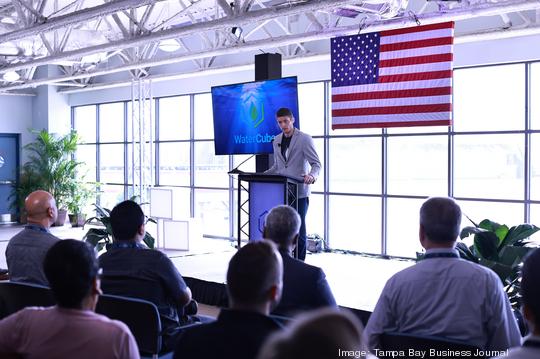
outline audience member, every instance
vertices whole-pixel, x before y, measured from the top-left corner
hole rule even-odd
[[[268,241],[258,241],[249,243],[240,249],[232,258],[229,264],[227,275],[227,288],[229,297],[230,309],[222,309],[216,322],[204,324],[188,329],[180,337],[175,350],[174,358],[183,359],[207,359],[211,358],[234,359],[251,359],[255,358],[264,341],[269,334],[280,329],[280,325],[268,316],[272,307],[279,301],[282,287],[282,261],[274,244]]]
[[[110,294],[143,299],[155,303],[160,314],[163,331],[163,342],[165,351],[172,350],[180,330],[179,326],[183,324],[184,308],[191,300],[191,291],[170,259],[162,251],[148,249],[142,241],[145,235],[145,217],[143,211],[137,203],[128,200],[120,203],[111,210],[110,218],[114,241],[108,251],[99,257],[100,264],[103,269],[102,287],[105,294]]]
[[[61,359],[66,358],[89,359],[97,358],[104,359],[134,359],[139,358],[137,345],[128,327],[122,323],[94,313],[100,290],[98,263],[93,250],[88,244],[75,240],[62,240],[53,245],[46,255],[44,262],[44,270],[54,296],[57,302],[57,306],[46,308],[29,307],[22,310],[0,321],[0,356],[18,354],[27,359],[36,358]]]
[[[540,249],[535,249],[531,254],[527,256],[522,269],[521,289],[522,299],[522,308],[523,314],[529,325],[530,334],[526,339],[522,347],[511,349],[507,355],[502,355],[499,359],[507,358],[510,359],[532,359],[540,358]]]
[[[260,351],[259,359],[284,359],[299,358],[322,359],[346,357],[351,358],[364,358],[369,357],[367,347],[362,342],[362,325],[354,315],[346,311],[339,311],[333,308],[322,308],[298,317],[296,321],[284,331],[272,335]]]
[[[477,264],[461,259],[454,247],[460,229],[461,211],[456,202],[449,198],[435,197],[427,200],[420,209],[420,220],[419,237],[421,245],[427,250],[424,258],[415,265],[395,274],[387,282],[366,327],[370,349],[379,348],[379,336],[385,332],[398,332],[441,337],[466,342],[482,349],[497,351],[519,345],[521,341],[519,330],[506,294],[498,277],[493,271]]]
[[[337,307],[335,300],[326,278],[324,271],[320,268],[307,264],[300,260],[293,258],[291,254],[297,242],[301,223],[300,217],[296,210],[289,206],[281,205],[273,208],[266,217],[264,237],[276,243],[283,260],[283,291],[281,301],[272,313],[289,317],[297,312],[328,306]]]
[[[16,282],[23,282],[44,285],[48,284],[43,271],[43,260],[49,248],[59,240],[59,239],[50,233],[49,229],[56,220],[57,216],[57,209],[55,201],[51,194],[45,191],[39,190],[30,194],[25,200],[25,207],[27,215],[27,224],[23,230],[11,238],[6,249],[6,258],[10,280]]]

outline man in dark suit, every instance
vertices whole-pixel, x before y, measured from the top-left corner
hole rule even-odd
[[[292,257],[292,252],[298,239],[301,220],[297,211],[289,206],[281,205],[273,208],[266,217],[264,237],[271,240],[277,244],[283,260],[284,271],[283,278],[283,291],[281,301],[272,313],[280,315],[290,316],[298,312],[323,307],[337,307],[336,302],[326,279],[324,271],[320,268],[305,263]]]
[[[272,308],[279,300],[282,288],[282,261],[276,247],[272,242],[263,240],[249,243],[243,247],[234,255],[229,263],[227,274],[227,287],[231,309],[222,309],[216,321],[211,323],[203,324],[188,329],[179,337],[173,358],[184,359],[208,359],[212,358],[231,359],[251,359],[256,358],[261,346],[269,335],[282,328],[279,324],[268,316]]]

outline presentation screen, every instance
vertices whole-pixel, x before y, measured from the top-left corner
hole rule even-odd
[[[299,128],[298,100],[297,87],[297,76],[285,78],[212,87],[212,96],[215,154],[219,155],[238,154],[265,154],[272,153],[272,139],[281,131],[275,119],[275,113],[279,108],[284,107],[290,108],[295,118],[295,127]]]

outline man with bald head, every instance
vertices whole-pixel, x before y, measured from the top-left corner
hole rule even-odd
[[[321,307],[337,307],[335,299],[327,281],[325,273],[321,268],[310,265],[292,257],[292,252],[298,241],[301,224],[301,218],[298,212],[291,206],[281,205],[273,208],[265,218],[264,237],[276,243],[283,260],[283,294],[278,306],[274,309],[273,313],[285,316],[293,316],[299,312],[315,309]]]
[[[6,257],[9,273],[10,280],[16,282],[23,282],[44,285],[48,285],[43,269],[43,262],[48,249],[60,239],[50,233],[49,229],[56,220],[57,216],[57,209],[55,200],[50,193],[42,190],[38,190],[31,193],[25,200],[25,207],[27,214],[27,224],[23,230],[10,239],[6,251]]]

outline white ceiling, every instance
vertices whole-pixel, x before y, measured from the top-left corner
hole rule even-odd
[[[47,84],[57,84],[64,93],[83,88],[100,88],[112,73],[122,81],[161,74],[165,65],[177,64],[175,72],[185,73],[252,63],[253,54],[261,51],[281,53],[284,59],[321,56],[329,52],[329,39],[333,36],[452,20],[456,21],[456,42],[520,35],[540,32],[540,0],[472,0],[450,1],[402,0],[174,0],[120,0],[105,2],[97,0],[0,0],[0,92],[29,92],[32,88]],[[61,72],[36,79],[36,68],[44,65],[58,65]]]

